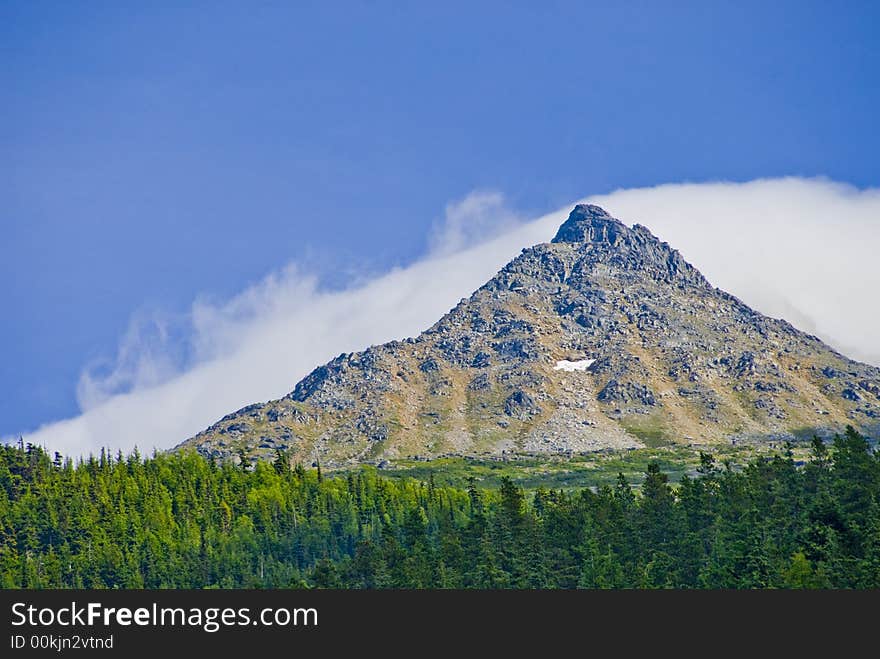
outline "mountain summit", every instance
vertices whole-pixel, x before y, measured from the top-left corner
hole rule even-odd
[[[626,226],[618,220],[610,216],[605,210],[598,206],[587,204],[578,204],[571,213],[568,219],[560,227],[552,242],[573,242],[577,243],[586,242],[606,242],[613,245],[619,235],[627,230]]]
[[[683,259],[680,254],[666,243],[658,240],[646,227],[637,224],[631,229],[598,206],[587,204],[578,204],[553,238],[552,243],[570,243],[587,245],[585,255],[595,263],[604,262],[623,269],[638,270],[656,280],[670,282],[676,278],[696,286],[709,286],[701,273]]]
[[[731,295],[711,286],[680,254],[641,225],[627,226],[596,205],[577,205],[551,242],[526,249],[488,282],[417,337],[342,355],[314,370],[281,399],[242,408],[182,444],[210,457],[238,460],[240,450],[250,459],[271,458],[277,449],[287,450],[294,460],[335,466],[417,456],[529,454],[567,454],[677,442],[759,441],[815,432],[823,435],[849,424],[871,433],[880,428],[880,369],[847,359],[811,335],[756,312]]]

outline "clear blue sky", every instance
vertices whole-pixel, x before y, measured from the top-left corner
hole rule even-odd
[[[333,284],[353,269],[379,269],[410,261],[424,251],[430,224],[441,216],[446,203],[480,187],[503,191],[518,210],[544,211],[589,194],[656,183],[787,175],[823,175],[860,186],[880,185],[880,38],[880,5],[870,2],[338,3],[119,3],[5,1],[0,8],[0,305],[5,315],[0,326],[0,434],[12,433],[76,413],[75,384],[85,363],[112,355],[133,311],[147,307],[185,311],[196,295],[229,296],[293,259],[311,263]]]

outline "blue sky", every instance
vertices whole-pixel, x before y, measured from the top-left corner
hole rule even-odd
[[[134,315],[160,310],[170,316],[187,313],[194,299],[226,300],[294,260],[335,289],[366,272],[382,272],[422,257],[447,204],[477,190],[499,190],[521,215],[538,215],[585,196],[662,183],[821,175],[862,188],[880,185],[878,113],[880,57],[877,3],[744,2],[544,3],[208,3],[99,3],[6,2],[0,5],[0,299],[6,317],[0,327],[0,436],[77,414],[76,387],[84,368],[113,359]]]

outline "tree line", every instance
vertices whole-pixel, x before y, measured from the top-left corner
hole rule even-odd
[[[284,453],[251,469],[207,460],[194,453],[112,456],[105,453],[75,462],[31,445],[0,445],[0,587],[9,588],[876,588],[880,587],[880,458],[861,434],[850,428],[828,445],[815,438],[810,460],[800,466],[789,452],[753,460],[740,470],[702,453],[698,474],[673,486],[655,463],[648,466],[641,489],[634,491],[621,474],[616,484],[593,489],[524,491],[505,477],[499,489],[461,488],[382,476],[372,467],[327,477],[318,469],[291,466]]]

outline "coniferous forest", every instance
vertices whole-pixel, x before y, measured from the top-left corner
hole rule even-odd
[[[642,488],[635,492],[621,475],[617,485],[592,489],[523,491],[506,478],[499,489],[457,488],[383,476],[369,468],[331,476],[290,464],[282,453],[274,463],[258,463],[254,469],[215,464],[193,453],[92,457],[75,464],[33,446],[0,446],[0,585],[5,588],[301,588],[880,588],[880,457],[862,436],[851,428],[828,445],[814,439],[811,459],[799,466],[789,453],[755,459],[741,470],[717,464],[711,456],[702,453],[698,476],[672,486],[656,464],[649,465]]]

